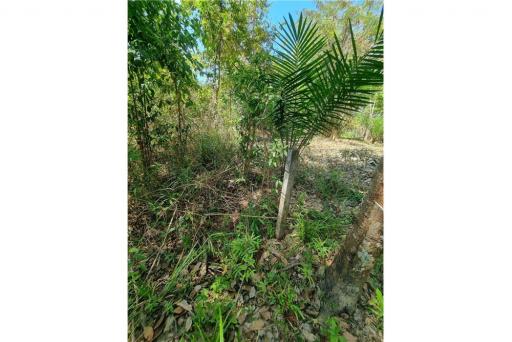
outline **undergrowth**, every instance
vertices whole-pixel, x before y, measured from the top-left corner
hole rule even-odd
[[[243,174],[234,149],[235,142],[210,133],[195,138],[191,150],[195,151],[195,158],[186,160],[179,168],[168,169],[164,163],[157,163],[147,175],[140,174],[137,164],[141,160],[135,149],[129,149],[130,167],[129,198],[130,202],[128,268],[130,335],[141,336],[144,327],[154,327],[160,320],[160,334],[172,316],[175,336],[184,341],[229,341],[246,339],[246,325],[238,319],[242,313],[249,314],[262,305],[269,308],[268,324],[275,324],[283,340],[303,340],[300,325],[311,320],[311,314],[306,311],[312,300],[306,292],[315,291],[319,278],[318,270],[333,256],[354,220],[352,209],[362,201],[362,192],[345,178],[341,171],[314,170],[313,177],[307,178],[299,174],[297,180],[299,190],[290,212],[289,224],[298,240],[279,252],[287,258],[298,256],[298,265],[288,265],[269,251],[268,242],[274,240],[280,185],[277,178],[267,178],[267,184],[257,183],[263,179]],[[378,326],[382,330],[382,302],[377,291],[382,288],[381,267],[378,262],[371,279],[371,286],[377,294],[368,306],[369,313],[377,318]],[[316,328],[318,334],[328,341],[345,341],[338,320],[329,318]],[[322,200],[322,208],[312,206],[310,202],[312,195]],[[273,173],[279,175],[279,162],[262,166],[271,168]],[[282,151],[275,148],[274,157],[275,161],[282,157]],[[256,198],[246,196],[256,190],[261,194]],[[181,305],[192,307],[191,311],[180,309]],[[304,172],[312,171],[304,166]]]

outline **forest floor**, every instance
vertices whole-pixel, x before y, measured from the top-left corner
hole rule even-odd
[[[321,314],[321,293],[319,284],[357,214],[357,210],[370,186],[372,175],[383,152],[382,146],[346,139],[315,138],[302,155],[291,204],[289,227],[286,237],[280,241],[273,238],[277,213],[278,187],[260,186],[256,176],[252,179],[240,177],[230,166],[187,175],[185,181],[173,180],[149,202],[129,196],[129,235],[130,339],[136,341],[220,341],[382,341],[382,322],[370,302],[377,288],[382,290],[382,259],[378,262],[361,298],[359,308],[350,315],[326,317]]]

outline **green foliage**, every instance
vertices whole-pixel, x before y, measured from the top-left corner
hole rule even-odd
[[[377,324],[379,329],[381,330],[383,329],[384,307],[384,300],[382,292],[377,287],[375,294],[375,295],[369,302],[370,307],[370,311],[374,314],[377,320]]]
[[[261,241],[260,237],[251,233],[241,233],[238,237],[231,241],[229,251],[229,257],[228,262],[231,276],[236,280],[247,281],[251,278],[255,271],[256,261],[254,258],[254,254],[259,248]]]
[[[226,290],[229,289],[230,285],[230,283],[227,277],[223,276],[217,276],[214,281],[210,287],[211,290],[216,293],[221,293]]]
[[[293,212],[294,226],[297,231],[298,235],[304,243],[309,243],[316,239],[321,241],[327,239],[339,239],[345,231],[347,226],[352,222],[352,215],[335,216],[330,210],[323,211],[300,209]]]
[[[382,142],[383,141],[384,131],[384,126],[383,116],[381,115],[375,116],[377,117],[372,118],[372,120],[370,128],[371,135],[374,140]]]
[[[363,195],[361,192],[357,191],[343,180],[341,171],[335,170],[330,170],[315,179],[315,186],[325,200],[335,200],[339,202],[345,201],[352,206],[359,204],[363,200]]]
[[[271,97],[271,93],[266,79],[270,68],[270,56],[267,51],[263,50],[248,57],[248,63],[241,63],[236,67],[231,76],[233,85],[237,89],[234,93],[241,105],[240,112],[240,120],[238,124],[238,130],[241,138],[240,145],[242,154],[246,160],[251,161],[256,155],[257,151],[255,148],[257,129],[266,128],[268,125],[265,114]]]
[[[305,319],[301,309],[301,304],[302,300],[295,290],[295,287],[292,283],[287,273],[276,271],[271,271],[266,274],[265,278],[257,282],[256,285],[260,294],[265,297],[270,304],[277,305],[277,309],[278,313],[283,315],[292,314],[298,319]]]
[[[230,165],[236,156],[236,148],[232,142],[224,136],[222,136],[219,132],[211,131],[199,133],[196,138],[196,142],[195,146],[197,161],[200,165],[209,170],[217,169],[222,166]]]
[[[358,55],[352,27],[348,26],[352,42],[352,55],[346,54],[337,37],[331,47],[326,50],[326,37],[320,34],[316,24],[301,15],[297,24],[290,15],[278,33],[276,43],[280,48],[274,53],[271,83],[278,97],[271,113],[274,124],[287,147],[301,149],[306,146],[315,134],[328,132],[349,116],[353,116],[357,111],[370,103],[370,97],[383,83],[383,34],[377,30],[374,42],[367,52]]]
[[[274,194],[263,196],[257,203],[251,202],[247,205],[249,206],[241,212],[240,222],[243,227],[247,227],[249,231],[256,235],[271,237],[275,236],[275,220],[268,217],[275,217],[278,211],[276,197]]]
[[[322,334],[326,337],[329,342],[346,342],[346,338],[342,335],[343,331],[342,330],[339,326],[338,321],[333,317],[329,317],[325,322],[325,326],[321,329]]]
[[[275,168],[284,165],[284,163],[287,151],[285,146],[284,145],[281,140],[274,139],[270,145],[269,148],[269,156],[267,163],[269,167]]]
[[[331,239],[327,239],[323,240],[318,238],[314,238],[310,244],[310,246],[316,253],[320,258],[325,258],[333,252],[337,244],[336,241],[335,241]]]
[[[372,99],[372,103],[355,115],[353,119],[349,121],[349,122],[343,130],[339,130],[338,134],[346,138],[371,140],[373,142],[383,142],[384,127],[383,112],[383,95],[382,91],[378,91]]]
[[[370,285],[375,289],[379,288],[383,288],[383,255],[380,255],[375,261],[374,267],[371,273],[369,281]]]
[[[178,282],[183,280],[182,274],[183,270],[187,268],[201,256],[205,251],[204,245],[199,248],[192,247],[187,254],[180,259],[174,268],[167,281],[165,285],[165,292],[169,292],[175,288]]]
[[[224,341],[224,339],[228,333],[234,330],[235,332],[238,324],[234,314],[235,304],[232,300],[223,298],[216,298],[215,300],[208,298],[208,294],[196,300],[193,318],[193,329],[187,335],[187,339],[198,341],[212,341],[219,342]]]
[[[313,275],[314,275],[312,254],[308,251],[306,249],[303,254],[303,260],[300,266],[299,265],[299,270],[304,278],[310,286],[314,284],[314,279]]]
[[[170,140],[163,138],[169,134],[172,127],[176,128],[179,141],[182,145],[189,127],[184,121],[183,106],[190,89],[196,84],[194,71],[199,65],[192,55],[197,45],[196,24],[195,20],[185,12],[179,3],[172,1],[161,2],[157,1],[128,1],[128,106],[130,131],[135,137],[141,153],[144,167],[147,170],[153,161],[154,144],[166,143]],[[167,94],[171,92],[174,94],[178,115],[176,126],[164,121],[158,122],[166,106],[171,99]]]

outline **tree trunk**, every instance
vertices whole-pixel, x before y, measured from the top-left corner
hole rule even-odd
[[[181,162],[184,156],[185,152],[185,144],[186,142],[185,137],[184,118],[182,105],[181,92],[178,86],[177,80],[175,78],[174,82],[175,88],[175,93],[177,102],[178,110],[178,128],[177,126],[178,134],[178,161]]]
[[[324,295],[323,300],[322,311],[327,314],[337,314],[343,312],[351,313],[355,310],[363,284],[367,282],[376,260],[382,253],[383,245],[383,162],[381,158],[374,177],[372,186],[362,205],[360,215],[356,223],[348,234],[339,253],[335,258],[333,265],[326,270],[326,276],[322,286]]]
[[[152,162],[152,153],[150,133],[148,121],[147,102],[145,96],[147,95],[141,90],[140,98],[141,104],[141,110],[138,124],[139,128],[139,137],[138,141],[140,150],[141,148],[143,165],[145,172],[148,170]],[[142,76],[142,82],[144,82],[144,76]]]
[[[296,173],[299,153],[297,149],[289,149],[286,161],[281,194],[277,221],[276,232],[276,239],[282,239],[285,233],[287,226],[286,221],[288,214],[291,195]]]

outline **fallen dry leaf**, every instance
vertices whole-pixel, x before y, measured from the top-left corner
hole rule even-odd
[[[203,285],[196,285],[192,291],[191,294],[191,296],[193,296],[199,292],[201,290],[202,286]]]
[[[182,300],[182,301],[177,303],[178,306],[186,310],[187,311],[192,312],[192,307],[186,300]]]
[[[185,310],[180,306],[179,306],[174,309],[174,313],[178,315],[182,314]]]
[[[188,317],[185,324],[185,331],[187,331],[187,333],[190,329],[192,325],[192,318],[190,317]]]
[[[240,312],[238,316],[238,321],[240,325],[244,323],[246,319],[247,315],[247,313],[245,312]]]
[[[199,269],[201,265],[201,262],[197,262],[193,268],[191,272],[191,274],[195,274]]]
[[[262,329],[264,327],[265,323],[263,320],[256,320],[252,322],[249,327],[249,330],[253,331],[257,331]]]
[[[151,326],[147,326],[145,327],[144,328],[143,335],[145,340],[149,342],[151,342],[153,339],[154,335],[154,331],[152,327]]]
[[[343,334],[344,337],[346,338],[347,342],[357,342],[357,338],[348,332],[346,330]]]

